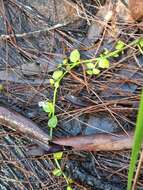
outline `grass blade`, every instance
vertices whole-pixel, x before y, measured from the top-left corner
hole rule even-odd
[[[132,182],[133,178],[136,165],[136,162],[138,158],[141,147],[141,146],[143,139],[143,90],[142,92],[140,102],[140,103],[137,119],[135,132],[134,137],[132,151],[131,155],[131,159],[129,168],[128,179],[127,190],[131,190],[132,184]]]

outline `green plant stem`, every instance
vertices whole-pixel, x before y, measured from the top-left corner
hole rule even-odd
[[[53,112],[52,114],[54,117],[55,113],[55,108],[56,100],[57,92],[59,87],[55,87],[54,91],[53,100]]]
[[[133,41],[127,45],[126,45],[122,48],[118,50],[113,50],[115,51],[108,53],[106,56],[105,54],[105,58],[108,58],[115,57],[113,56],[119,53],[120,53],[126,49],[131,46],[137,45],[140,39],[141,38],[137,39]]]
[[[54,91],[53,100],[53,109],[52,116],[56,115],[55,114],[55,109],[56,99],[58,88],[59,87],[55,87]],[[53,128],[50,128],[50,136],[52,139],[53,129]]]
[[[69,73],[68,72],[75,67],[81,63],[79,62],[80,63],[76,63],[71,66],[69,71],[67,71],[65,71],[58,81],[57,81],[59,85],[58,86],[54,88],[53,101],[53,109],[52,116],[56,115],[55,114],[55,110],[56,102],[57,92],[61,82],[65,75]],[[53,128],[50,128],[50,136],[52,139],[53,129]]]
[[[143,55],[143,51],[141,47],[140,46],[139,44],[138,47],[142,55]]]
[[[66,181],[67,184],[69,184],[67,177],[62,170],[60,165],[57,159],[54,159],[55,162],[57,167],[59,168],[63,176]]]
[[[107,59],[112,57],[117,54],[120,53],[129,47],[132,46],[138,45],[139,41],[141,38],[137,38],[139,39],[136,39],[127,45],[126,45],[122,48],[118,50],[113,50],[115,51],[109,52],[106,56],[105,54],[104,58],[108,58]],[[83,60],[79,60],[81,61],[77,62],[77,66],[78,65],[81,63],[85,63],[97,61],[99,58],[91,58],[93,59]]]
[[[81,60],[75,63],[72,63],[69,69],[70,70],[66,70],[57,82],[58,82],[59,86],[57,88],[56,86],[54,90],[53,101],[53,111],[52,116],[56,115],[55,114],[55,108],[57,93],[59,87],[62,79],[63,79],[65,75],[69,73],[69,71],[70,71],[81,64],[82,63],[87,63],[96,61],[97,64],[97,62],[99,58],[99,57],[95,58],[85,60]],[[108,59],[119,53],[120,53],[126,49],[127,49],[127,47],[131,46],[138,45],[139,41],[142,38],[139,38],[133,41],[128,45],[126,45],[122,48],[118,50],[114,50],[113,52],[110,52],[106,55],[104,55],[104,58]],[[50,135],[52,139],[53,128],[50,128]]]

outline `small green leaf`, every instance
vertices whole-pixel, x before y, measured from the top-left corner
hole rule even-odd
[[[54,86],[55,88],[59,88],[59,82],[55,82]]]
[[[87,70],[88,69],[94,69],[95,68],[95,64],[90,62],[88,63],[86,63]]]
[[[113,56],[113,57],[117,58],[115,57],[119,57],[119,54],[118,53],[114,53]]]
[[[59,64],[58,64],[57,68],[59,69],[64,65],[61,63]]]
[[[62,171],[59,169],[57,168],[52,171],[53,175],[58,177],[62,175]]]
[[[72,62],[76,62],[80,60],[80,54],[78,50],[76,49],[72,51],[70,55],[70,61]]]
[[[63,61],[63,65],[67,65],[68,63],[68,59],[66,57]]]
[[[67,186],[67,190],[72,190],[74,189],[70,186]]]
[[[104,55],[107,55],[109,52],[110,51],[106,48],[105,47]]]
[[[96,68],[92,70],[94,75],[98,75],[100,72],[100,70]]]
[[[70,184],[74,183],[73,179],[69,178],[67,179],[69,184]]]
[[[49,128],[55,128],[57,125],[58,121],[57,116],[53,116],[49,119],[48,124]]]
[[[69,65],[67,65],[66,68],[67,71],[70,71],[71,70],[71,66]]]
[[[93,70],[86,70],[86,72],[87,74],[92,76],[93,74]]]
[[[52,79],[50,79],[50,85],[53,86],[54,84],[54,80]]]
[[[53,154],[54,158],[54,159],[59,160],[62,158],[63,154],[63,152],[58,152]]]
[[[1,83],[0,85],[0,91],[1,93],[4,89],[4,87]]]
[[[109,68],[110,64],[109,60],[105,58],[100,58],[98,64],[99,67],[105,69],[105,68]]]
[[[117,50],[122,50],[122,49],[125,45],[125,43],[123,41],[119,40],[116,45],[115,48]]]
[[[140,48],[141,47],[143,47],[143,39],[142,37],[139,41]]]
[[[52,76],[52,77],[56,82],[59,78],[60,80],[60,78],[63,74],[63,71],[59,70],[58,70],[54,71],[54,72]]]
[[[52,113],[53,111],[53,106],[52,102],[43,102],[42,106],[43,110],[47,113]]]

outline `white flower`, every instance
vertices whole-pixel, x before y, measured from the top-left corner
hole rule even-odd
[[[45,103],[45,101],[40,101],[39,103],[38,101],[38,106],[41,107],[43,107]]]

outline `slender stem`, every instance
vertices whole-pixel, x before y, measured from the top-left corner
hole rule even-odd
[[[61,80],[63,79],[65,75],[69,73],[69,71],[70,71],[74,68],[78,66],[82,63],[87,63],[91,62],[98,61],[99,57],[95,58],[85,60],[81,60],[75,63],[70,64],[70,66],[69,70],[66,70],[57,82],[58,82],[59,85],[57,87],[56,86],[54,90],[53,101],[53,111],[52,116],[56,115],[55,114],[55,108],[57,93],[58,89],[60,85]],[[115,51],[110,52],[106,55],[104,55],[104,58],[108,58],[107,59],[114,56],[115,55],[121,52],[126,49],[130,46],[133,46],[138,44],[140,39],[142,38],[139,38],[126,45],[122,48],[118,50],[113,50]],[[50,137],[52,137],[52,133],[53,129],[51,127],[50,129]],[[140,49],[140,50],[142,54],[141,47]]]
[[[54,91],[53,100],[53,109],[52,116],[56,115],[55,114],[55,106],[57,93],[58,87],[55,87]],[[50,128],[50,136],[52,139],[53,129],[53,128]]]
[[[57,91],[59,87],[55,87],[53,97],[53,111],[52,116],[56,115],[55,114],[55,107],[57,94]]]
[[[139,44],[138,47],[142,55],[143,55],[143,51],[141,47],[140,46]]]
[[[49,134],[52,140],[53,131],[53,128],[50,128],[50,134]]]
[[[53,109],[52,116],[56,115],[55,114],[55,108],[57,93],[58,89],[60,85],[61,80],[65,77],[64,76],[70,71],[65,71],[58,81],[57,80],[58,85],[59,86],[55,87],[53,97]],[[78,63],[73,64],[70,68],[70,70],[74,68],[75,67],[80,64],[80,62]],[[50,128],[50,136],[52,139],[53,128]]]
[[[63,172],[59,163],[57,159],[54,159],[57,166],[61,171],[63,176],[66,181],[67,184],[69,184],[67,177],[64,172]]]
[[[112,57],[116,54],[121,52],[131,46],[137,45],[138,43],[141,38],[139,38],[133,41],[127,45],[126,45],[122,48],[118,50],[113,50],[115,51],[109,52],[106,56],[105,54],[104,58],[108,58]],[[93,59],[83,60],[79,60],[81,61],[77,62],[77,65],[81,63],[82,61],[82,63],[86,63],[96,61],[99,59],[97,58],[91,58]]]

